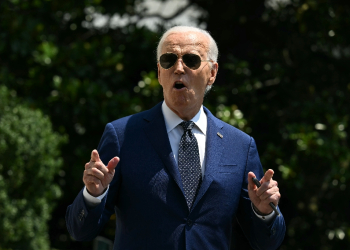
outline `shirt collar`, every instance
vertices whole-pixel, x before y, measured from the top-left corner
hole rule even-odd
[[[166,128],[168,133],[172,130],[183,121],[180,117],[175,114],[167,105],[163,100],[162,106],[162,110],[165,122]],[[203,104],[200,109],[196,115],[191,119],[203,134],[206,135],[207,127],[207,117],[203,109]]]

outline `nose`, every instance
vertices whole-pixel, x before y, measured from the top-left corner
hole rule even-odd
[[[183,74],[185,73],[184,68],[184,67],[182,59],[178,59],[175,64],[175,66],[174,64],[175,69],[174,73],[177,74]]]

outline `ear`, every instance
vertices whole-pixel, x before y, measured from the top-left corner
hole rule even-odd
[[[215,81],[218,70],[218,63],[216,62],[211,63],[213,64],[210,72],[210,77],[209,77],[207,85],[212,85]]]
[[[157,63],[158,73],[158,81],[160,85],[162,85],[161,82],[161,76],[160,71],[161,71],[159,63]]]

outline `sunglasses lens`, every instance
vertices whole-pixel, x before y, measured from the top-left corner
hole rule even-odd
[[[191,69],[198,69],[200,67],[201,63],[201,59],[198,55],[194,54],[184,54],[182,58],[187,67]]]
[[[162,68],[167,69],[171,68],[176,62],[178,58],[176,54],[171,53],[168,53],[164,54],[160,56],[160,60],[159,61]]]

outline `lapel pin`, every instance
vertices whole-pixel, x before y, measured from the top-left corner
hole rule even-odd
[[[221,133],[217,132],[217,135],[221,138],[223,138],[223,135]]]

